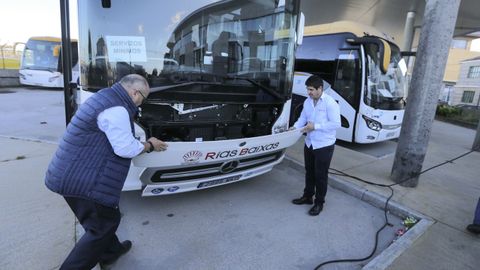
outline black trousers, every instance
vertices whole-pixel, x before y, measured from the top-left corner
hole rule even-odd
[[[333,154],[334,150],[334,145],[329,146],[313,150],[312,146],[308,147],[305,144],[304,149],[304,158],[306,173],[305,178],[305,182],[304,197],[311,197],[315,194],[315,204],[323,204],[325,201],[325,197],[327,192],[328,182],[328,172]]]
[[[89,200],[72,197],[64,197],[73,212],[86,232],[76,244],[60,268],[62,270],[66,269],[89,270],[93,268],[98,262],[110,259],[117,255],[123,248],[116,235],[116,231],[120,222],[121,217],[119,209],[104,206]]]

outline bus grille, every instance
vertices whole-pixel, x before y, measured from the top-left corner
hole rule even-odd
[[[186,167],[186,166],[172,169],[158,170],[151,176],[150,181],[154,183],[165,182],[172,182],[190,180],[217,176],[221,175],[241,172],[252,168],[272,163],[278,160],[282,157],[284,150],[248,158],[224,161],[210,164]]]

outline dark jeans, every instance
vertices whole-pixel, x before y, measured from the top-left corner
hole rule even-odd
[[[112,258],[122,251],[123,247],[119,241],[115,233],[120,222],[121,216],[118,208],[113,208],[104,206],[89,200],[72,197],[64,197],[70,207],[86,232],[76,244],[62,265],[60,269],[73,269],[84,270],[93,268],[99,261],[107,260]]]
[[[334,145],[329,146],[313,150],[312,146],[308,148],[305,144],[304,151],[304,158],[306,173],[305,178],[305,182],[304,197],[311,197],[315,194],[315,204],[323,204],[325,201],[325,196],[327,192],[328,180],[328,172],[331,160],[333,155],[334,149]]]

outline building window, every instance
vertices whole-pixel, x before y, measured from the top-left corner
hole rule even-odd
[[[468,78],[479,78],[480,76],[480,66],[471,66],[469,67],[469,71],[467,77]]]
[[[464,103],[472,103],[474,98],[475,92],[476,91],[464,91],[462,97],[461,102]]]
[[[467,44],[468,44],[466,40],[457,39],[453,39],[451,44],[451,48],[466,49],[467,49]]]

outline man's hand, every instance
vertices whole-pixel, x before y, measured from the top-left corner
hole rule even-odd
[[[168,145],[164,142],[154,137],[152,137],[147,140],[147,141],[152,143],[154,147],[154,151],[165,151],[167,149]]]
[[[314,124],[312,122],[308,122],[308,123],[304,128],[303,126],[302,132],[307,133],[313,130],[314,130]]]

